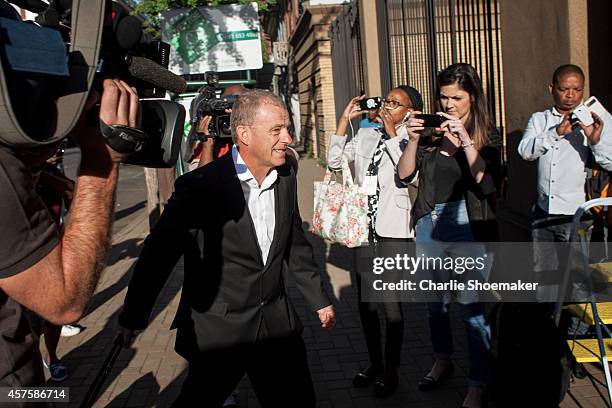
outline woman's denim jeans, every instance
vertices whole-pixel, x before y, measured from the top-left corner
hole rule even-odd
[[[476,243],[471,232],[465,201],[458,201],[449,203],[436,204],[432,212],[420,218],[416,224],[416,234],[417,256],[423,254],[427,257],[435,257],[482,256],[487,252],[484,244]],[[485,318],[485,309],[482,303],[470,301],[471,295],[468,291],[464,293],[455,293],[458,299],[462,319],[466,327],[469,353],[469,366],[468,383],[473,386],[483,386],[487,381],[489,373],[490,328]],[[449,316],[449,310],[451,299],[451,292],[442,295],[441,301],[428,303],[428,310],[430,330],[434,353],[437,359],[449,359],[453,352],[452,335]],[[488,274],[489,264],[485,273]]]

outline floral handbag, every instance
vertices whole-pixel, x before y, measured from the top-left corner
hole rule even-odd
[[[342,167],[342,183],[332,179],[332,171],[328,168],[323,181],[314,182],[314,212],[311,232],[323,238],[350,248],[359,246],[368,239],[367,195],[360,190],[359,186],[354,185],[352,175],[347,160],[343,158]]]

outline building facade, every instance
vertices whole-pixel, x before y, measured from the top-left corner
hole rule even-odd
[[[607,73],[612,52],[612,30],[608,22],[612,16],[612,3],[602,0],[422,0],[355,0],[343,6],[330,31],[336,106],[344,106],[350,98],[363,92],[371,96],[385,95],[391,88],[401,84],[409,84],[420,90],[424,97],[426,110],[434,111],[435,74],[451,63],[464,62],[472,64],[481,76],[494,122],[504,139],[504,158],[508,177],[500,207],[501,218],[516,227],[516,233],[506,240],[529,239],[530,219],[536,191],[535,164],[520,159],[516,149],[531,113],[551,107],[552,100],[547,88],[555,67],[570,62],[582,67],[586,75],[585,96],[595,95],[609,111],[612,107],[612,77]]]

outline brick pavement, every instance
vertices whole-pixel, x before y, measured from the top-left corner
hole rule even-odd
[[[367,354],[358,317],[356,295],[351,285],[349,270],[352,258],[349,250],[338,245],[327,245],[320,239],[310,235],[320,265],[337,300],[338,324],[331,333],[321,329],[315,315],[310,312],[297,290],[290,285],[289,293],[305,326],[303,335],[308,351],[308,358],[316,391],[318,407],[326,408],[359,407],[399,407],[426,408],[459,407],[463,397],[467,364],[465,333],[456,313],[452,313],[456,355],[456,372],[439,390],[423,393],[417,390],[416,383],[430,367],[433,361],[424,306],[414,304],[404,304],[405,325],[400,386],[394,395],[384,400],[374,399],[371,388],[355,389],[351,386],[351,379],[358,370],[368,365]],[[150,326],[137,339],[132,350],[122,351],[101,392],[96,407],[166,407],[176,398],[186,374],[186,362],[173,351],[175,333],[168,330],[178,304],[183,272],[180,262],[158,299]],[[121,307],[133,265],[141,248],[149,226],[143,209],[131,215],[130,223],[114,235],[113,246],[106,269],[93,301],[91,311],[80,323],[88,327],[82,334],[61,340],[58,353],[71,368],[71,377],[61,385],[69,386],[72,400],[70,407],[78,406],[112,345],[116,316]],[[322,179],[323,171],[314,160],[300,160],[300,207],[305,221],[312,217],[312,181]],[[600,385],[598,390],[586,379],[575,383],[561,407],[605,407],[599,393],[606,393]],[[246,377],[238,386],[238,407],[252,408],[260,406]],[[603,380],[601,372],[594,365],[588,368],[599,381]]]

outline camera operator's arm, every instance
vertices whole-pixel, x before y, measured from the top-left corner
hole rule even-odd
[[[8,277],[0,279],[0,288],[10,297],[51,322],[61,324],[77,321],[83,314],[97,284],[109,242],[110,229],[114,207],[119,162],[125,157],[107,146],[98,128],[86,128],[82,117],[74,133],[75,140],[81,148],[82,158],[70,216],[59,244],[49,248],[49,253],[38,259],[30,259],[29,253],[20,263],[25,269],[12,270]],[[139,103],[137,93],[121,80],[104,80],[100,108],[100,118],[107,124],[118,124],[136,127],[139,113]],[[31,199],[27,196],[23,202],[31,205]],[[29,220],[34,224],[39,220]]]
[[[206,140],[202,140],[202,151],[199,158],[199,163],[198,167],[201,167],[207,164],[212,162],[214,159],[213,155],[214,151],[214,139],[210,137],[208,129],[213,116],[203,116],[200,120],[198,124],[198,134],[206,136]]]

